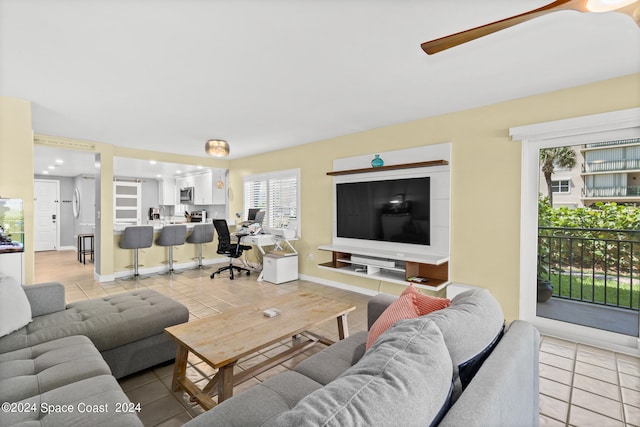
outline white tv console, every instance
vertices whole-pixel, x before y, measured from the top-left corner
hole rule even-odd
[[[332,252],[332,261],[320,264],[319,268],[336,271],[342,273],[394,283],[407,285],[412,282],[419,287],[435,291],[445,288],[449,284],[448,257],[413,253],[400,253],[393,251],[387,251],[375,249],[369,249],[352,246],[332,245],[320,245],[318,249]],[[421,283],[408,279],[412,277],[420,277],[428,280]],[[380,259],[393,262],[393,266],[389,263],[379,262]]]
[[[421,288],[436,291],[443,289],[449,284],[450,173],[451,145],[446,143],[379,153],[390,163],[380,167],[370,167],[370,155],[365,155],[334,160],[333,171],[327,172],[328,176],[334,177],[334,186],[337,180],[350,179],[348,175],[356,175],[357,179],[368,180],[373,172],[379,176],[400,176],[406,171],[407,176],[419,174],[431,177],[432,239],[430,249],[432,253],[390,250],[385,247],[368,247],[337,240],[334,232],[333,244],[319,246],[319,249],[332,252],[332,260],[319,265],[319,268],[367,278],[405,285],[412,283]],[[413,278],[423,278],[420,283]]]

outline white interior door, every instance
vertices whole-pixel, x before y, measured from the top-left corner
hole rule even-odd
[[[59,184],[57,181],[35,180],[34,184],[34,205],[35,251],[43,251],[56,250],[58,246],[58,218],[59,214],[58,210],[59,204]]]

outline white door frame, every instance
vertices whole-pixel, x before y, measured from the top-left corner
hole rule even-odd
[[[536,316],[536,297],[537,233],[538,217],[539,149],[552,147],[594,143],[609,140],[627,139],[640,137],[640,108],[629,109],[513,128],[510,129],[510,135],[514,141],[522,141],[521,185],[520,282],[520,294],[519,317],[533,323],[542,333],[578,341],[622,352],[640,355],[640,338],[606,331]]]
[[[61,199],[60,190],[60,181],[52,179],[43,179],[39,178],[34,180],[34,186],[39,182],[43,182],[54,183],[56,184],[56,188],[58,200],[58,203],[56,203],[56,235],[55,250],[60,250],[60,197]],[[33,215],[34,223],[35,225],[36,212],[34,211]],[[35,199],[34,204],[35,206]]]

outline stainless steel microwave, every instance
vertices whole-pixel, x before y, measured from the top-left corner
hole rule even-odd
[[[180,189],[180,203],[183,204],[193,204],[195,200],[194,187],[186,187]]]

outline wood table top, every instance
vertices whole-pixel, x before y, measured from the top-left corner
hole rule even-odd
[[[167,328],[166,332],[192,352],[215,368],[227,365],[266,346],[303,332],[317,325],[346,314],[356,309],[354,305],[334,300],[306,291],[296,291],[236,308],[226,312]],[[271,308],[278,309],[282,314],[270,318],[263,315],[263,311]]]

